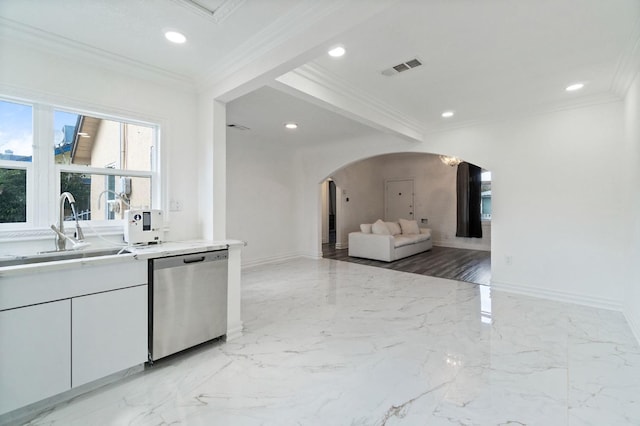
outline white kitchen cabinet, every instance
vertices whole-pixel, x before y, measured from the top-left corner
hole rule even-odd
[[[14,309],[0,312],[0,414],[71,389],[71,300],[63,300]]]
[[[72,387],[78,386],[145,362],[148,358],[147,297],[147,285],[133,287],[72,298],[72,317],[71,326],[73,362],[72,367]]]

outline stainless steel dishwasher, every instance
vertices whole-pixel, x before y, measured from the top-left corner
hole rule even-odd
[[[149,361],[151,362],[226,334],[227,320],[227,267],[228,250],[221,250],[153,259],[149,261]]]

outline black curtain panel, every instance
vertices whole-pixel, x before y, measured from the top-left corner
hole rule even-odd
[[[457,172],[457,181],[456,185],[457,195],[457,226],[456,237],[465,237],[482,238],[481,215],[481,168],[469,163],[464,162],[458,165]]]

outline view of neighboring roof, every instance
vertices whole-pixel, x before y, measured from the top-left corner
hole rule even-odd
[[[31,162],[32,160],[32,156],[16,155],[13,154],[15,153],[11,150],[5,150],[4,153],[0,153],[0,160],[21,161],[27,162]]]

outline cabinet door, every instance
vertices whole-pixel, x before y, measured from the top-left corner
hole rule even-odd
[[[142,363],[146,362],[148,357],[148,324],[147,307],[148,303],[147,286],[145,285],[80,297],[72,298],[72,386],[75,387]]]
[[[5,413],[70,389],[71,385],[71,314],[70,299],[14,309],[0,312],[0,414]]]

